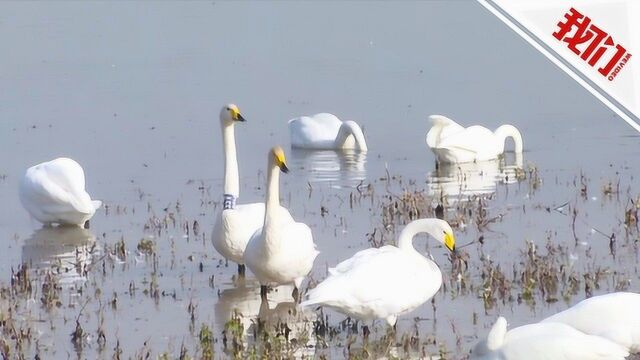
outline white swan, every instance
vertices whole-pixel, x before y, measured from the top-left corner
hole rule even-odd
[[[297,300],[298,292],[304,278],[311,270],[315,259],[319,252],[316,249],[310,228],[304,223],[295,222],[287,210],[279,205],[279,171],[288,172],[284,152],[281,147],[276,146],[268,154],[266,205],[264,220],[264,227],[251,237],[244,254],[245,263],[258,279],[261,285],[261,295],[266,301],[267,291],[267,286],[273,284],[279,285],[294,284],[293,296]]]
[[[217,216],[212,235],[213,247],[224,257],[238,264],[238,272],[244,276],[244,264],[243,255],[248,242],[254,232],[263,226],[265,208],[264,203],[254,203],[237,205],[236,201],[239,196],[239,178],[234,128],[236,122],[242,122],[246,121],[235,104],[228,104],[222,107],[219,116],[223,139],[224,167],[223,207]]]
[[[308,292],[308,298],[300,306],[322,305],[330,307],[349,316],[363,320],[385,319],[390,325],[395,325],[398,316],[410,312],[431,298],[440,289],[442,282],[442,275],[436,263],[426,258],[414,249],[412,241],[416,234],[426,232],[453,252],[455,248],[455,242],[452,230],[447,222],[439,219],[420,219],[409,223],[400,234],[397,247],[391,245],[363,250],[329,270],[330,276]]]
[[[566,324],[584,333],[604,337],[628,349],[633,353],[640,352],[640,294],[624,292],[619,292],[593,297],[582,301],[568,309],[543,320],[542,323],[558,322]]]
[[[74,160],[67,158],[57,158],[57,159],[30,167],[26,172],[20,183],[19,192],[20,199],[24,207],[33,218],[46,225],[57,224],[82,226],[94,215],[96,210],[101,206],[102,202],[97,200],[92,200],[85,189],[85,176],[82,167]]]
[[[321,113],[311,116],[304,116],[289,120],[288,124],[289,126],[291,146],[295,148],[301,148],[321,150],[340,149],[354,149],[362,151],[368,150],[364,135],[359,125],[353,121],[342,121],[334,115],[327,113]]]
[[[489,160],[497,157],[504,152],[505,140],[510,137],[514,139],[515,147],[515,152],[520,153],[523,149],[523,143],[521,134],[513,125],[503,125],[499,127],[493,132],[482,126],[472,126],[465,128],[445,116],[439,115],[432,115],[428,117],[432,125],[427,135],[426,140],[427,144],[435,154],[439,162],[448,163],[458,163]]]
[[[494,360],[621,360],[630,354],[621,346],[604,338],[585,334],[565,324],[559,323],[540,323],[521,326],[507,332],[507,321],[501,316],[492,327],[486,340],[481,341],[476,345],[471,354],[471,359]]]

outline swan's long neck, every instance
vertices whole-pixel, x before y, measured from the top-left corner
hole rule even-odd
[[[364,135],[362,130],[360,126],[356,123],[352,121],[346,121],[342,123],[335,141],[336,147],[343,148],[349,136],[353,136],[355,143],[355,149],[362,151],[367,151],[368,149]]]
[[[496,322],[491,329],[488,335],[486,342],[487,348],[492,351],[494,351],[500,348],[504,342],[505,337],[507,332],[507,323],[505,318],[499,317]]]
[[[234,130],[234,125],[223,125],[222,129],[223,133],[224,170],[224,194],[233,196],[236,199],[239,195],[239,178],[236,148]]]
[[[523,142],[522,137],[519,131],[514,126],[510,125],[503,125],[498,127],[494,133],[500,143],[504,152],[505,140],[510,137],[513,138],[515,145],[515,152],[523,152]]]
[[[279,191],[279,185],[280,169],[275,165],[274,161],[270,159],[269,163],[267,181],[266,205],[265,214],[265,227],[267,227],[277,215],[280,206]]]
[[[442,232],[437,225],[438,219],[419,219],[407,224],[400,234],[398,241],[398,248],[405,250],[410,250],[415,251],[412,241],[415,236],[420,233],[427,233],[436,239],[440,239],[444,236],[438,232]]]

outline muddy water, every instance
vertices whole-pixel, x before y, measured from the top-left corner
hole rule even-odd
[[[0,236],[5,244],[0,256],[0,282],[4,289],[0,314],[27,334],[20,346],[8,339],[12,351],[49,358],[133,357],[147,353],[197,356],[203,352],[202,328],[211,329],[216,358],[233,347],[232,340],[223,341],[222,330],[240,333],[242,347],[254,345],[258,314],[270,325],[285,320],[300,345],[288,347],[289,354],[360,354],[362,342],[350,336],[342,315],[327,311],[331,336],[316,339],[313,333],[316,312],[301,313],[289,304],[290,288],[277,289],[268,307],[261,306],[254,278],[236,281],[234,264],[227,265],[213,249],[209,235],[221,201],[222,157],[217,111],[223,102],[236,101],[248,122],[237,127],[242,202],[259,201],[263,196],[266,150],[275,143],[288,145],[286,120],[299,115],[326,111],[363,123],[370,150],[367,154],[288,151],[292,172],[282,178],[283,200],[295,218],[310,225],[320,251],[310,283],[324,279],[328,267],[366,247],[392,241],[403,223],[416,216],[432,216],[435,205],[445,204],[445,216],[454,226],[465,261],[450,262],[445,250],[423,237],[416,238],[416,247],[430,252],[445,274],[445,285],[432,302],[399,320],[397,338],[389,352],[399,356],[428,354],[460,359],[500,313],[514,326],[535,321],[589,295],[624,289],[638,291],[636,228],[625,226],[625,214],[640,193],[637,184],[638,137],[628,126],[475,3],[244,3],[5,3],[0,4],[0,88]],[[27,166],[59,156],[70,156],[84,165],[89,192],[106,204],[91,221],[91,230],[44,229],[30,220],[17,198],[17,182]],[[508,121],[523,131],[526,151],[520,163],[511,155],[499,162],[437,169],[424,141],[427,114],[443,113],[465,124],[482,123],[491,128]],[[374,328],[372,338],[387,342],[382,322]],[[413,334],[415,346],[395,347]],[[1,332],[6,340],[16,334],[6,325]],[[28,262],[28,281],[18,268]]]

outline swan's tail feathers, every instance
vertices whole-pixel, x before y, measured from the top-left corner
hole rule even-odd
[[[301,306],[306,307],[317,305],[326,305],[330,306],[334,305],[340,301],[341,296],[343,296],[345,292],[340,280],[334,277],[329,277],[308,292],[306,300],[301,303]]]
[[[439,125],[444,126],[452,124],[457,124],[456,122],[442,115],[430,115],[428,118],[429,122],[433,125]]]
[[[98,200],[92,200],[91,202],[95,210],[99,209],[102,205],[102,201]]]

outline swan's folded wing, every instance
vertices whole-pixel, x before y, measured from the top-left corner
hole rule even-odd
[[[416,281],[423,282],[429,282],[434,280],[410,259],[406,253],[393,246],[386,246],[378,249],[369,249],[359,252],[351,258],[339,264],[336,268],[332,269],[332,274],[309,293],[308,304],[321,303],[338,307],[360,307],[381,313],[398,314],[418,305],[415,298],[415,291]]]
[[[587,334],[601,336],[629,348],[634,352],[640,350],[640,294],[623,292],[619,292],[592,297],[582,301],[570,308],[544,319],[540,323],[563,323]]]
[[[483,151],[485,149],[494,147],[494,134],[488,129],[481,126],[472,126],[461,131],[453,133],[445,137],[442,137],[437,147],[442,148],[454,149],[460,151],[468,151],[476,153]]]
[[[571,360],[575,359],[586,360],[621,360],[630,354],[621,346],[601,337],[587,335],[563,324],[549,323],[551,324],[533,324],[514,329],[508,332],[502,350],[507,359],[518,359],[527,360],[540,359],[540,354],[544,354],[544,359],[563,360]]]
[[[291,144],[295,146],[307,146],[318,143],[328,144],[332,144],[335,140],[338,134],[339,129],[342,123],[336,116],[326,113],[321,113],[310,117],[304,116],[290,120],[288,124],[290,133]]]
[[[29,173],[23,181],[21,190],[25,198],[30,202],[37,205],[44,213],[64,212],[74,210],[73,203],[73,195],[53,181],[42,171],[34,171]]]
[[[427,145],[431,148],[438,147],[440,142],[445,138],[454,134],[458,132],[464,131],[464,127],[458,124],[454,121],[444,116],[440,115],[432,115],[428,117],[431,124],[432,128],[428,131],[426,139]]]

